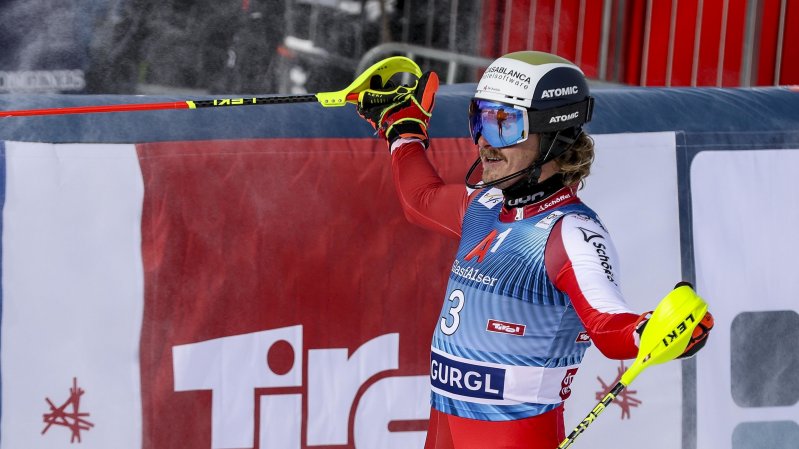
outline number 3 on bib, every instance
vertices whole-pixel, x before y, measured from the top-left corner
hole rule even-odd
[[[440,323],[440,330],[446,335],[451,335],[458,329],[460,322],[460,314],[465,304],[465,296],[463,291],[456,289],[449,295],[448,302],[450,303],[450,307],[447,311],[447,316],[442,317]]]

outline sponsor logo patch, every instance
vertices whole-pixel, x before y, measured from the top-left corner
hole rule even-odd
[[[476,269],[467,265],[461,265],[459,260],[456,258],[450,271],[454,274],[462,278],[479,283],[491,286],[494,286],[499,279],[480,272],[480,268]]]
[[[610,258],[607,253],[607,246],[602,242],[606,239],[602,235],[594,231],[581,227],[577,228],[581,230],[585,242],[591,243],[595,250],[600,263],[608,280],[616,285],[612,264],[610,262]],[[591,240],[599,239],[595,241]]]
[[[500,189],[492,188],[479,198],[478,202],[483,205],[487,208],[490,209],[503,202],[504,197]]]
[[[500,66],[491,66],[485,72],[487,75],[499,78],[512,78],[528,84],[531,82],[531,78],[527,75],[521,72],[508,67]]]
[[[509,84],[524,90],[530,89],[531,77],[522,72],[509,67],[501,66],[490,66],[483,75],[481,79],[481,84],[478,88],[478,91],[486,90],[495,91],[502,91],[503,89],[487,85],[498,81],[506,85]]]
[[[548,98],[559,97],[567,95],[574,95],[580,92],[577,85],[561,88],[543,90],[542,93],[541,98]]]
[[[508,205],[515,207],[520,205],[527,204],[537,201],[544,197],[545,193],[543,192],[537,192],[537,193],[523,197],[513,199],[508,201]]]
[[[549,123],[559,123],[568,121],[573,120],[579,117],[579,111],[564,115],[562,115],[554,116],[550,118]]]
[[[582,227],[578,227],[582,233],[585,242],[590,242],[592,239],[597,238],[603,239],[602,235],[596,232]]]
[[[571,390],[570,386],[572,383],[575,375],[579,368],[572,368],[567,370],[561,384],[560,396],[562,400],[566,400],[571,394]]]
[[[511,335],[522,336],[525,334],[525,326],[520,324],[511,323],[490,319],[488,321],[486,330],[492,332]]]
[[[543,219],[536,224],[535,227],[543,229],[549,229],[558,218],[564,214],[560,211],[554,211],[548,215]]]
[[[576,343],[588,343],[590,342],[590,338],[589,334],[585,331],[581,331],[577,336],[575,340]]]
[[[539,207],[538,212],[542,212],[559,204],[573,197],[570,193],[565,193],[551,200],[544,203]]]

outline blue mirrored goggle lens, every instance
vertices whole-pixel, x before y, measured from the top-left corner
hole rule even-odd
[[[470,105],[470,132],[475,145],[481,134],[492,147],[499,148],[514,145],[525,138],[525,116],[523,111],[504,104],[483,100],[473,100]]]

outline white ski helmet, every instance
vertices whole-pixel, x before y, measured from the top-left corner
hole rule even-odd
[[[585,76],[581,69],[566,59],[547,53],[535,51],[521,51],[504,55],[493,62],[483,74],[469,108],[469,129],[475,144],[482,135],[490,145],[499,148],[511,146],[524,141],[532,134],[539,134],[539,156],[530,166],[492,182],[470,182],[471,175],[480,163],[479,156],[466,175],[466,185],[472,188],[485,188],[516,178],[521,178],[505,192],[511,196],[513,191],[523,191],[537,184],[544,164],[555,159],[573,147],[583,133],[582,126],[592,118],[593,102]]]
[[[530,133],[543,133],[580,127],[591,119],[593,102],[585,76],[581,69],[571,62],[559,56],[539,51],[519,51],[502,56],[493,62],[484,73],[478,84],[474,99],[489,100],[522,107],[528,109]]]

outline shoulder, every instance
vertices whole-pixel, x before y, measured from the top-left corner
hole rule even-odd
[[[577,237],[587,242],[597,238],[609,239],[610,235],[607,229],[596,214],[590,209],[585,206],[584,210],[570,211],[564,213],[559,222],[560,231],[564,236]]]
[[[557,229],[553,231],[558,234],[557,238],[563,246],[565,251],[573,259],[587,256],[592,258],[599,254],[603,260],[606,256],[612,256],[615,260],[616,252],[612,239],[607,229],[595,214],[581,212],[567,213],[559,220]]]
[[[580,271],[586,273],[596,271],[598,275],[618,287],[619,258],[614,244],[609,233],[597,216],[584,213],[571,213],[564,216],[558,223],[558,235],[555,240],[562,249],[565,259],[569,260],[576,271],[578,266]]]

